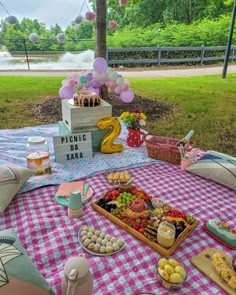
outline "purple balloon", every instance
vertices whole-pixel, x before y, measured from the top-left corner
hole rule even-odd
[[[93,64],[93,69],[98,73],[102,73],[107,71],[108,66],[107,62],[104,58],[100,57],[99,57],[97,58],[96,58]]]
[[[91,72],[87,74],[86,77],[88,81],[92,81],[93,79],[93,74]]]
[[[90,86],[91,87],[87,87],[86,90],[97,93],[98,95],[99,93],[99,89],[98,88],[94,88]]]
[[[72,98],[75,92],[74,87],[66,86],[62,86],[59,90],[59,97],[62,99],[68,99]]]
[[[134,93],[132,89],[130,88],[126,91],[122,91],[120,94],[120,98],[122,102],[127,103],[131,103],[133,101],[134,97]]]
[[[100,81],[96,80],[94,80],[91,82],[91,86],[95,88],[99,88],[101,85]]]

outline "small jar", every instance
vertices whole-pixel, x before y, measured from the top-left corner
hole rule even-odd
[[[51,174],[50,155],[49,151],[49,147],[45,138],[40,136],[35,136],[28,138],[27,147],[26,146],[27,154],[27,167],[34,172],[35,175],[40,175],[48,173]]]
[[[83,216],[83,210],[82,197],[79,189],[75,189],[70,192],[70,194],[68,208],[68,217],[71,218],[78,218],[82,216]]]
[[[159,244],[165,248],[169,248],[174,244],[175,240],[175,226],[169,222],[163,221],[163,223],[162,221],[158,227],[157,236],[157,240],[158,244]]]

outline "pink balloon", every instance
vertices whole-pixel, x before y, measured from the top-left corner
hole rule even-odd
[[[88,12],[90,11],[86,12],[85,17],[88,21],[91,21],[95,19],[96,15],[94,12]]]
[[[72,98],[75,92],[74,88],[69,86],[62,86],[59,90],[59,97],[62,99],[68,99]]]
[[[109,86],[111,89],[115,89],[117,85],[115,81],[110,81]]]
[[[127,91],[129,89],[129,85],[125,84],[127,83],[122,83],[120,86],[121,91]]]
[[[120,94],[120,98],[122,102],[127,103],[131,103],[133,101],[134,97],[134,93],[132,89],[130,88],[126,91],[122,91]]]
[[[119,86],[117,86],[114,90],[114,91],[116,94],[120,94],[121,91]]]
[[[94,62],[93,65],[93,69],[98,73],[102,73],[107,71],[108,66],[107,62],[104,58],[100,57],[97,57]]]
[[[105,85],[108,87],[110,87],[110,81],[108,80],[109,81],[105,81]]]
[[[73,79],[70,79],[68,82],[68,86],[73,87],[75,86],[77,82]]]
[[[119,0],[119,4],[122,6],[126,5],[128,2],[128,0]]]
[[[113,20],[111,20],[110,22],[109,20],[108,27],[111,29],[115,29],[117,26],[117,22]]]

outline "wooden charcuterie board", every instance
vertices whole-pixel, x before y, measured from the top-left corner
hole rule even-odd
[[[134,236],[136,238],[144,242],[144,243],[155,251],[164,256],[169,256],[173,254],[180,245],[195,229],[198,225],[200,220],[196,220],[192,225],[187,226],[183,232],[177,237],[173,245],[169,248],[165,248],[156,242],[153,241],[149,239],[143,234],[141,233],[137,230],[133,228],[122,220],[112,214],[100,206],[98,204],[99,201],[96,202],[92,204],[93,209],[100,213],[100,214],[104,216],[115,224],[119,225],[122,228],[130,234]]]
[[[207,248],[201,252],[197,255],[193,257],[192,256],[191,262],[194,266],[208,277],[229,294],[231,295],[235,295],[236,291],[230,288],[227,284],[220,276],[216,271],[211,261],[212,261],[212,255],[217,252],[221,252],[219,250],[212,248]],[[226,258],[226,263],[227,261],[228,266],[232,268],[232,259],[229,255],[225,254]]]

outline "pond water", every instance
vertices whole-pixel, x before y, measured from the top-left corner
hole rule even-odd
[[[31,70],[79,70],[84,69],[88,70],[92,69],[92,67],[94,60],[94,54],[95,54],[93,50],[87,50],[80,53],[75,54],[73,53],[67,52],[60,57],[59,58],[45,57],[42,55],[38,57],[28,57],[29,61],[29,66]],[[17,57],[12,56],[9,52],[5,51],[0,51],[0,70],[28,70],[27,60],[25,56]]]

